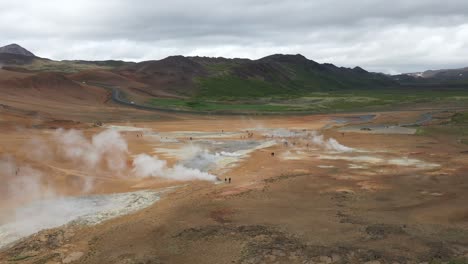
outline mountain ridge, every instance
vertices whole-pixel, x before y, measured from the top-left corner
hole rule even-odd
[[[0,48],[0,53],[12,54],[25,56],[30,57],[35,57],[35,55],[31,52],[19,45],[15,43],[14,43],[1,47]]]
[[[360,88],[381,87],[396,85],[394,81],[382,74],[368,72],[359,67],[352,68],[338,67],[332,64],[320,64],[299,54],[294,55],[286,54],[274,54],[255,60],[200,57],[170,56],[160,60],[148,60],[119,68],[115,70],[126,76],[132,76],[142,82],[175,90],[183,94],[203,96],[222,96],[226,93],[232,96],[267,96],[271,94],[292,94],[316,91],[343,89],[349,89],[356,85]]]
[[[176,55],[157,60],[150,60],[139,62],[131,62],[115,60],[90,61],[82,60],[68,60],[56,61],[43,58],[11,53],[0,53],[0,63],[6,69],[33,73],[38,72],[60,72],[66,74],[74,74],[75,81],[86,82],[101,82],[113,76],[124,84],[138,84],[137,87],[126,87],[140,92],[144,95],[153,94],[171,94],[175,96],[219,98],[289,96],[304,95],[313,92],[328,92],[333,91],[398,88],[402,85],[417,85],[428,83],[410,75],[391,76],[380,73],[369,72],[359,66],[351,68],[338,66],[330,63],[319,63],[300,54],[274,54],[256,59],[191,56]],[[112,85],[117,85],[119,81],[112,81]],[[440,78],[448,82],[451,78]],[[16,53],[26,53],[18,49]],[[87,72],[87,74],[76,74],[81,72]],[[96,70],[94,74],[89,73]]]
[[[409,85],[407,84],[424,85],[435,85],[468,86],[468,66],[463,68],[449,69],[431,70],[427,70],[422,72],[406,73],[392,76],[390,77],[399,83]]]

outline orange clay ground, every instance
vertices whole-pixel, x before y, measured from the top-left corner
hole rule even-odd
[[[15,97],[8,99],[9,108],[2,108],[0,134],[0,154],[12,157],[19,166],[26,165],[42,172],[45,182],[63,197],[80,195],[104,194],[152,190],[175,186],[152,205],[142,210],[95,225],[70,225],[42,231],[0,251],[0,263],[425,263],[447,263],[468,257],[468,173],[467,146],[446,135],[387,134],[369,133],[365,130],[341,133],[342,127],[360,123],[356,114],[269,117],[205,116],[173,115],[135,110],[101,102],[81,105],[80,111],[65,103],[55,108],[41,102],[34,108]],[[184,150],[196,147],[214,153],[227,148],[228,152],[242,151],[242,156],[226,157],[207,170],[221,179],[221,183],[202,181],[175,181],[156,177],[144,178],[115,174],[109,171],[93,171],[56,156],[50,158],[34,145],[38,140],[47,145],[53,145],[51,134],[59,127],[79,129],[88,137],[107,129],[117,129],[128,144],[128,165],[138,153],[154,154],[171,165],[182,161]],[[416,120],[423,112],[376,113],[370,124],[406,123]],[[18,201],[10,201],[3,196],[1,203],[3,222],[8,222],[8,215],[14,214]],[[314,135],[329,143],[331,137],[339,143],[339,147],[313,142]],[[93,188],[84,194],[80,186],[91,177],[93,181]],[[346,115],[351,121],[339,124],[333,120]],[[95,120],[103,120],[103,127],[92,126]],[[224,178],[232,178],[232,183],[225,183]],[[77,117],[82,122],[70,122]],[[29,194],[24,193],[24,204]]]

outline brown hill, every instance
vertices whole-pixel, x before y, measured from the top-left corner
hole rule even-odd
[[[6,71],[2,71],[2,75],[7,77],[0,78],[0,89],[3,94],[22,96],[24,97],[31,96],[37,98],[51,99],[64,102],[74,102],[78,101],[89,102],[99,102],[103,101],[104,91],[84,86],[68,78],[64,74],[49,72],[35,74],[17,73],[5,73]]]
[[[133,78],[138,81],[145,83],[151,86],[153,90],[162,90],[166,92],[191,95],[195,90],[195,86],[193,79],[198,76],[203,76],[207,74],[205,68],[200,64],[186,57],[180,56],[172,56],[161,60],[155,61],[147,61],[135,64],[128,67],[121,68],[119,73],[129,78]]]
[[[69,78],[82,84],[94,86],[104,86],[117,88],[126,94],[127,98],[132,101],[143,103],[146,103],[148,96],[153,97],[180,97],[175,94],[165,91],[162,89],[154,89],[152,85],[143,83],[136,80],[136,77],[128,72],[125,76],[115,72],[104,70],[88,70],[90,71],[85,71],[74,74],[68,75]]]
[[[67,76],[71,79],[77,81],[81,83],[87,83],[91,84],[93,83],[110,85],[115,86],[136,87],[145,86],[143,84],[131,79],[113,72],[105,70],[88,70],[73,74]]]

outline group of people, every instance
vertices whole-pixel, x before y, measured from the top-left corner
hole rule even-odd
[[[241,138],[242,139],[252,138],[254,135],[254,133],[247,130],[248,131],[245,131],[247,135],[246,136],[242,135]]]

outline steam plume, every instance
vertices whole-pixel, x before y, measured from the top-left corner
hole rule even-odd
[[[216,181],[216,176],[210,174],[196,169],[188,168],[182,165],[176,165],[172,167],[168,167],[166,161],[150,156],[146,154],[140,154],[134,159],[133,164],[133,173],[140,177],[159,177],[163,178],[183,181],[186,180],[197,180]]]
[[[58,129],[55,134],[55,138],[59,144],[59,150],[63,155],[67,159],[91,169],[96,169],[103,165],[108,169],[115,172],[122,172],[126,167],[126,158],[128,154],[128,147],[126,141],[121,137],[120,133],[114,130],[106,130],[95,135],[89,140],[85,137],[81,131],[73,130],[66,131],[62,129]]]
[[[327,150],[341,152],[351,152],[355,151],[355,149],[345,146],[341,144],[336,140],[332,138],[325,140],[323,135],[315,134],[313,134],[311,140],[313,144],[320,146],[326,149]]]

